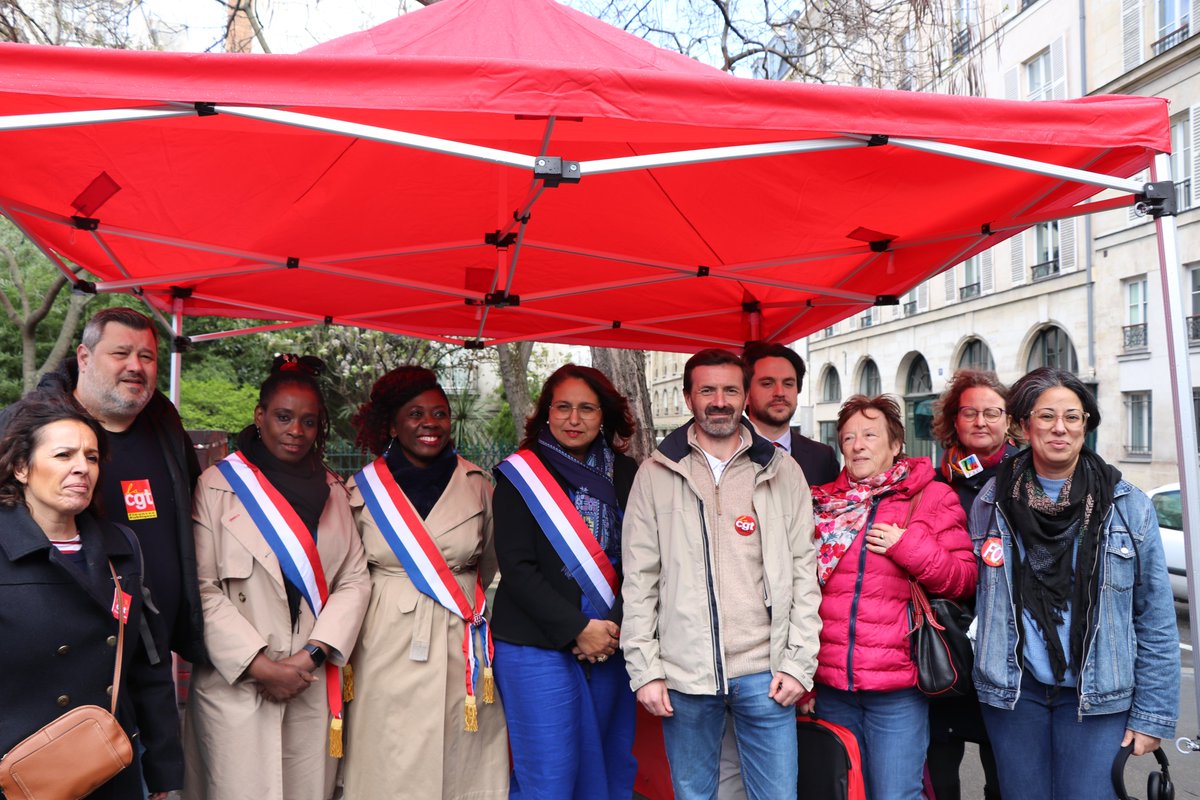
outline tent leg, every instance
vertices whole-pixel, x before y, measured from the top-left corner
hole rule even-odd
[[[1183,536],[1188,577],[1189,612],[1192,653],[1200,653],[1200,607],[1197,603],[1197,566],[1200,562],[1200,519],[1195,519],[1196,499],[1200,486],[1200,467],[1197,456],[1197,434],[1184,307],[1181,286],[1182,265],[1178,244],[1176,220],[1174,216],[1160,216],[1155,219],[1170,377],[1174,406],[1176,448],[1178,457]],[[1152,166],[1153,180],[1170,180],[1170,162],[1168,154],[1158,154]],[[1195,675],[1196,684],[1197,711],[1200,716],[1200,670]]]
[[[182,353],[172,344],[170,362],[170,385],[169,389],[171,402],[179,409],[180,405],[180,384],[182,360]],[[183,320],[183,297],[177,297],[173,300],[172,317],[172,331],[175,338],[182,336]]]

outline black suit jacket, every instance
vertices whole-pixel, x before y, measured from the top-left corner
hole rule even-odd
[[[841,468],[832,447],[812,440],[792,430],[791,449],[791,456],[801,468],[810,486],[814,486],[829,483],[835,480],[840,472]]]

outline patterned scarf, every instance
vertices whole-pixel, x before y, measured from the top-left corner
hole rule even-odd
[[[844,490],[839,489],[838,482],[812,488],[816,536],[820,541],[817,562],[819,582],[823,586],[864,526],[873,503],[879,498],[894,491],[896,487],[906,479],[910,470],[909,459],[900,459],[887,470],[864,481],[858,482],[846,475],[850,485]]]
[[[568,486],[567,493],[599,544],[614,565],[620,557],[621,547],[620,537],[622,513],[619,507],[614,482],[615,455],[602,435],[593,441],[583,461],[578,460],[563,449],[547,429],[543,428],[538,437],[539,456],[563,478]]]

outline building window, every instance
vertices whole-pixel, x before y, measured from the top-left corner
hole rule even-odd
[[[1029,371],[1044,366],[1063,369],[1073,373],[1078,373],[1078,363],[1075,349],[1067,333],[1057,326],[1050,326],[1039,332],[1035,338],[1027,362],[1026,370]]]
[[[1152,46],[1153,53],[1157,55],[1179,44],[1189,36],[1190,22],[1190,0],[1157,0],[1158,37]]]
[[[832,447],[840,461],[841,455],[840,442],[838,441],[836,421],[822,421],[818,423],[819,427],[819,440],[823,443]]]
[[[1193,407],[1194,419],[1200,420],[1200,389],[1194,388],[1193,391]],[[1198,453],[1200,450],[1200,425],[1197,425],[1196,436],[1197,434],[1197,440],[1196,444]]]
[[[881,380],[879,371],[877,366],[873,360],[868,359],[864,364],[860,375],[859,392],[869,397],[873,397],[881,393]]]
[[[1145,277],[1128,281],[1124,285],[1126,304],[1126,323],[1123,329],[1123,347],[1125,351],[1146,349],[1148,345],[1147,334],[1147,282]]]
[[[1059,225],[1058,221],[1040,223],[1035,226],[1035,262],[1031,269],[1031,278],[1035,281],[1051,277],[1059,273]]]
[[[989,348],[981,339],[973,338],[967,342],[959,359],[958,368],[962,368],[983,371],[995,371],[995,363]]]
[[[1187,334],[1189,343],[1200,343],[1200,266],[1190,269],[1191,291],[1191,313],[1187,318]]]
[[[910,367],[906,378],[905,393],[906,421],[905,426],[905,453],[911,457],[934,457],[934,445],[932,433],[933,405],[937,395],[933,392],[930,371],[926,360],[923,356],[917,355]]]
[[[1028,100],[1043,100],[1052,99],[1052,88],[1053,82],[1051,68],[1051,56],[1049,48],[1036,56],[1025,64],[1025,70]]]
[[[1132,392],[1124,394],[1127,422],[1127,430],[1125,450],[1127,455],[1136,456],[1149,456],[1151,452],[1152,428],[1151,403],[1151,392]]]
[[[966,300],[979,296],[981,292],[980,273],[980,255],[975,255],[963,262],[964,274],[964,284],[959,290],[959,299]]]
[[[1191,113],[1186,111],[1171,118],[1171,134],[1172,152],[1170,156],[1171,174],[1175,183],[1177,208],[1180,212],[1191,207],[1193,171],[1193,151]]]
[[[902,306],[903,316],[907,317],[915,315],[918,311],[918,301],[916,289],[912,289],[902,297]]]
[[[839,376],[837,370],[832,367],[827,367],[824,372],[822,379],[822,389],[821,402],[840,402],[842,393]]]

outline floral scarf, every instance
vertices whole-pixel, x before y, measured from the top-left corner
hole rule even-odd
[[[900,459],[887,470],[860,483],[846,475],[849,484],[846,489],[840,489],[838,481],[822,486],[813,487],[815,533],[820,542],[817,557],[818,580],[823,587],[864,526],[872,506],[877,499],[893,492],[907,477],[910,470],[909,459]]]

